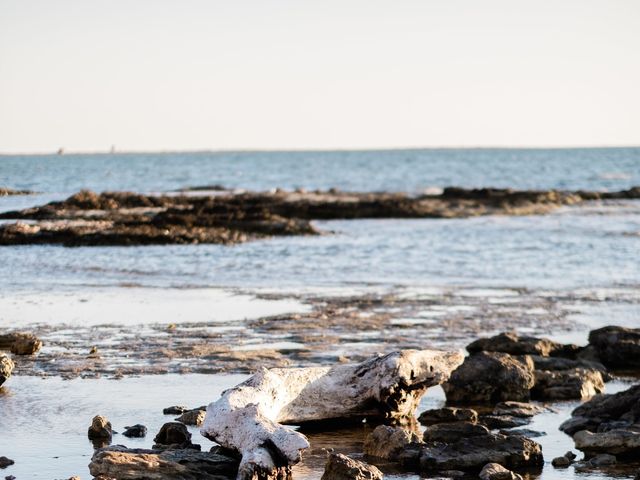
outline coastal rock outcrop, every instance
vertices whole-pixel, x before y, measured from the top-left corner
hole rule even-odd
[[[21,332],[13,332],[15,333],[0,334],[0,349],[9,350],[16,355],[29,355],[37,353],[42,348],[42,341],[31,333]]]
[[[479,474],[480,480],[522,480],[522,476],[509,470],[505,468],[501,465],[497,463],[490,463],[485,465]]]
[[[575,368],[568,370],[559,370],[553,371],[535,370],[535,384],[531,392],[531,397],[543,400],[561,400],[587,398],[604,392],[605,386],[603,377],[601,371],[582,368]]]
[[[94,477],[109,478],[124,480],[235,480],[238,470],[238,459],[217,453],[195,451],[190,449],[176,450],[164,450],[128,449],[123,446],[118,445],[97,450],[92,457],[89,470]],[[275,476],[271,478],[262,477],[254,480],[276,480]],[[288,478],[281,475],[278,480]]]
[[[421,413],[418,418],[419,423],[427,426],[442,423],[447,423],[464,421],[473,423],[477,423],[478,419],[478,415],[476,411],[468,408],[444,407],[443,408],[428,410]]]
[[[589,337],[589,344],[595,348],[598,356],[604,365],[611,368],[620,369],[635,369],[640,368],[640,328],[627,328],[616,326],[607,326],[590,332]]]
[[[14,362],[5,354],[0,353],[0,386],[7,381],[12,374],[13,370],[14,370],[15,366]]]
[[[471,354],[483,351],[500,352],[515,355],[536,355],[545,357],[552,356],[565,356],[574,354],[579,347],[572,345],[567,345],[558,343],[545,338],[541,338],[525,336],[520,336],[514,332],[504,332],[492,337],[482,338],[468,344],[466,348]]]
[[[533,361],[527,356],[518,357],[499,352],[486,352],[482,351],[465,358],[464,363],[453,372],[449,380],[443,385],[449,404],[493,404],[503,401],[528,401],[530,396],[530,390],[535,382]]]
[[[251,478],[255,471],[268,472],[280,466],[290,466],[300,461],[302,451],[310,446],[304,435],[283,425],[289,423],[299,424],[312,421],[348,418],[411,419],[422,396],[430,386],[442,384],[462,361],[462,353],[431,350],[406,350],[375,357],[358,364],[341,364],[331,367],[285,368],[263,369],[241,384],[224,392],[221,398],[209,405],[201,433],[206,437],[241,454],[240,474],[242,478]]]
[[[383,480],[383,473],[375,466],[353,459],[343,454],[337,453],[331,453],[328,458],[325,467],[321,480]]]

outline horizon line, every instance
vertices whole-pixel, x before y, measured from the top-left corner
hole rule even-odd
[[[175,154],[180,153],[197,154],[210,153],[214,154],[235,153],[320,153],[347,152],[371,152],[445,150],[536,150],[611,149],[640,148],[640,144],[619,145],[589,145],[537,146],[417,146],[391,147],[367,147],[361,148],[357,147],[341,148],[235,148],[223,149],[205,148],[183,149],[131,149],[119,150],[115,149],[95,150],[74,150],[66,151],[63,146],[59,150],[35,151],[0,151],[0,157],[7,156],[69,156],[92,155],[165,154]]]

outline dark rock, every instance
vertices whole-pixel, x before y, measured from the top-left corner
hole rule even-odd
[[[506,402],[501,402],[496,405],[492,413],[497,416],[506,415],[524,418],[532,417],[547,410],[540,406],[534,404],[522,402],[508,401]]]
[[[423,425],[432,425],[442,423],[446,423],[463,421],[467,422],[476,423],[478,419],[478,413],[474,410],[465,408],[446,407],[442,408],[430,410],[422,412],[418,418],[419,423]]]
[[[635,369],[640,368],[640,328],[634,329],[615,326],[607,326],[590,332],[589,337],[589,344],[595,347],[599,357],[603,364],[608,367],[620,369]]]
[[[168,415],[180,415],[190,410],[189,409],[189,408],[185,406],[171,406],[163,409],[163,414]]]
[[[7,457],[1,456],[0,459],[0,468],[3,469],[14,464],[15,462]]]
[[[572,355],[579,347],[572,345],[563,345],[545,338],[540,338],[524,336],[520,336],[512,332],[507,332],[488,338],[482,338],[473,342],[466,347],[471,354],[486,351],[507,353],[513,355],[535,355],[547,357],[551,355]]]
[[[576,433],[573,437],[576,448],[584,452],[587,457],[603,453],[618,455],[625,458],[640,458],[640,431],[624,430],[613,430],[601,433],[595,433],[584,430]]]
[[[183,423],[175,422],[168,422],[163,425],[154,439],[155,445],[154,443],[153,449],[200,449],[200,445],[195,445],[191,443],[191,434]]]
[[[519,436],[508,436],[491,433],[487,435],[465,438],[455,443],[430,446],[423,447],[420,453],[420,467],[424,471],[452,469],[471,470],[479,471],[486,463],[497,463],[511,469],[534,467],[540,467],[543,463],[543,458],[541,448],[535,441]]]
[[[325,467],[321,480],[383,480],[383,473],[376,467],[354,459],[339,453],[331,453],[328,458]]]
[[[542,432],[534,430],[528,429],[510,429],[508,430],[500,430],[499,434],[500,433],[504,435],[518,435],[523,436],[527,438],[535,438],[545,436],[547,435],[546,432]]]
[[[617,464],[617,460],[615,456],[607,454],[599,454],[589,460],[589,463],[594,466],[605,466]]]
[[[452,373],[449,381],[443,384],[448,402],[454,404],[492,404],[504,401],[524,401],[529,400],[529,391],[534,385],[534,370],[532,361],[529,356],[515,357],[505,353],[495,352],[480,352],[466,358],[463,364]]]
[[[453,423],[444,423],[432,425],[425,430],[423,437],[423,441],[428,442],[439,442],[452,443],[464,438],[481,435],[488,435],[489,431],[485,426],[476,424],[469,422],[457,422]]]
[[[146,436],[147,432],[146,426],[139,424],[135,424],[137,425],[129,426],[125,427],[125,431],[123,433],[124,436],[131,438],[141,438]]]
[[[564,456],[560,456],[562,457],[557,457],[552,460],[552,466],[556,468],[567,468],[572,464],[571,460]]]
[[[580,368],[599,371],[602,375],[604,380],[608,381],[612,379],[605,366],[598,361],[582,359],[572,359],[557,357],[553,357],[531,356],[536,370],[548,371],[569,370],[573,370]]]
[[[110,439],[113,433],[111,424],[106,417],[98,415],[93,418],[92,423],[88,430],[88,437],[91,439]]]
[[[16,355],[29,355],[37,353],[42,348],[42,341],[40,340],[33,334],[24,332],[16,332],[14,333],[4,334],[0,335],[0,349],[9,350]]]
[[[562,400],[588,398],[603,392],[605,387],[604,380],[600,371],[581,368],[570,370],[546,371],[535,370],[535,385],[531,391],[532,397],[543,400]]]
[[[4,354],[0,354],[0,386],[10,378],[15,367],[14,362],[8,356]]]
[[[505,429],[524,426],[530,423],[530,418],[510,416],[508,415],[502,415],[498,416],[494,415],[481,415],[478,422],[484,425],[491,430],[496,429]]]
[[[208,452],[200,452],[188,449],[184,450],[166,450],[162,451],[141,449],[130,449],[119,445],[102,449],[95,452],[88,467],[92,476],[103,478],[115,478],[122,480],[235,480],[238,472],[238,459]]]
[[[489,463],[483,467],[479,475],[480,480],[522,480],[522,476],[509,470],[505,468],[501,465],[496,463]]]

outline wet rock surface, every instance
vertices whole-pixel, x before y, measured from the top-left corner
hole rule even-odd
[[[505,468],[501,465],[497,463],[490,463],[485,465],[479,474],[480,480],[522,480],[522,476],[511,471]]]
[[[164,450],[128,449],[123,446],[112,446],[96,451],[93,456],[89,468],[90,473],[95,477],[114,478],[121,480],[162,480],[166,479],[179,480],[232,480],[236,478],[238,467],[238,460],[230,456],[226,456],[219,453],[200,452],[189,449],[183,450]]]
[[[13,333],[0,334],[0,349],[5,350],[9,350],[16,355],[31,355],[36,353],[42,348],[42,341],[33,334],[24,332],[11,332]]]
[[[146,436],[147,432],[146,426],[139,424],[131,426],[126,426],[123,435],[130,438],[142,438]]]
[[[529,356],[516,357],[505,353],[495,352],[479,352],[466,358],[463,364],[453,372],[449,380],[443,385],[449,404],[493,404],[503,401],[527,401],[530,396],[530,390],[534,385],[535,380],[533,363]]]
[[[111,439],[113,434],[112,425],[105,416],[98,415],[93,418],[91,425],[88,430],[88,435],[89,439]]]
[[[552,355],[565,355],[570,354],[579,347],[571,345],[564,345],[545,338],[541,338],[526,336],[520,336],[513,332],[505,332],[492,337],[479,339],[467,345],[467,349],[471,354],[483,351],[500,352],[515,355],[535,355],[545,357]]]
[[[605,386],[603,377],[600,371],[582,368],[576,368],[569,370],[546,371],[540,370],[535,370],[535,385],[531,392],[533,398],[545,400],[561,400],[587,398],[604,392]]]
[[[400,456],[405,449],[413,444],[418,444],[420,440],[416,433],[401,428],[384,425],[378,425],[374,431],[365,438],[363,449],[364,454],[370,456],[385,459],[394,459]]]
[[[4,384],[11,376],[15,367],[14,362],[6,354],[0,353],[0,386]]]
[[[333,453],[328,457],[324,472],[320,480],[382,480],[383,476],[382,472],[377,467],[349,457],[343,454]]]
[[[194,445],[191,441],[191,434],[183,423],[177,422],[168,422],[163,425],[154,439],[154,449],[191,449],[200,450],[200,445]]]
[[[640,187],[618,192],[516,191],[508,189],[476,189],[446,188],[441,195],[423,195],[413,196],[401,193],[350,193],[333,190],[309,192],[287,192],[279,190],[273,193],[240,193],[224,192],[206,196],[178,195],[151,196],[128,192],[107,192],[100,194],[89,191],[81,191],[66,200],[24,210],[0,214],[0,219],[35,220],[32,224],[18,222],[0,226],[0,245],[31,244],[60,244],[68,246],[210,243],[230,244],[277,235],[306,235],[319,233],[309,222],[315,220],[374,218],[454,218],[493,214],[516,215],[546,213],[559,206],[595,200],[640,198]]]
[[[468,408],[444,407],[443,408],[428,410],[421,413],[418,418],[419,423],[423,425],[433,425],[442,423],[459,422],[464,421],[473,423],[477,423],[478,415],[476,411]]]
[[[199,426],[203,423],[206,413],[206,405],[197,409],[189,410],[185,412],[177,418],[175,420],[178,422],[184,423],[186,425],[192,425]]]

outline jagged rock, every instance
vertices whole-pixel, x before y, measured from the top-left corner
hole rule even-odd
[[[454,423],[444,423],[432,425],[425,430],[423,437],[423,442],[437,442],[452,443],[464,438],[475,436],[489,435],[489,431],[485,426],[476,424],[469,422],[456,422]]]
[[[202,408],[190,410],[185,412],[179,417],[174,420],[189,425],[201,426],[204,421],[206,414],[206,407],[200,407]]]
[[[529,391],[534,385],[534,369],[532,360],[527,356],[515,357],[505,353],[495,352],[480,352],[466,358],[463,364],[454,371],[447,382],[443,386],[449,403],[456,404],[493,404],[502,401],[525,401],[529,399]]]
[[[608,367],[620,369],[625,369],[640,368],[640,328],[633,329],[615,326],[607,326],[590,332],[589,337],[589,344],[595,348],[602,363]]]
[[[141,438],[146,436],[147,430],[146,426],[139,424],[131,426],[126,426],[123,435],[130,438]]]
[[[429,410],[422,412],[418,418],[419,423],[427,426],[442,423],[446,423],[464,421],[473,423],[477,423],[478,415],[476,411],[468,408],[444,407],[442,408]]]
[[[541,466],[543,462],[541,446],[534,441],[520,436],[509,436],[491,433],[487,435],[466,438],[454,443],[422,447],[420,452],[419,463],[423,471],[454,469],[479,471],[486,463],[497,463],[511,469],[515,469]]]
[[[471,354],[486,351],[507,353],[513,355],[531,355],[548,356],[552,355],[567,356],[573,356],[579,347],[572,345],[563,345],[545,338],[540,338],[524,336],[520,336],[513,332],[506,332],[489,338],[482,338],[473,342],[466,347]]]
[[[480,415],[478,422],[484,425],[491,430],[496,429],[507,429],[526,425],[531,422],[529,417],[518,417],[507,415]]]
[[[15,333],[4,334],[0,335],[0,349],[9,350],[16,355],[29,355],[37,353],[42,348],[42,341],[31,333],[23,332],[13,332]]]
[[[635,385],[624,391],[611,395],[599,395],[584,403],[572,411],[572,417],[563,423],[559,428],[564,432],[571,435],[581,430],[588,430],[594,432],[602,432],[623,427],[630,427],[634,424],[640,424],[640,385]]]
[[[154,439],[154,449],[200,449],[199,445],[195,445],[191,443],[191,434],[183,423],[175,422],[168,422],[163,425]]]
[[[618,455],[625,457],[637,457],[640,453],[640,431],[624,430],[613,430],[601,433],[595,433],[584,430],[576,433],[573,437],[576,448],[584,452],[587,457],[598,454],[603,453]]]
[[[15,367],[14,362],[8,356],[4,354],[0,354],[0,386],[9,379]]]
[[[163,414],[168,415],[180,415],[190,410],[189,409],[189,408],[185,406],[171,406],[163,409]]]
[[[332,453],[328,457],[321,480],[382,480],[383,476],[382,472],[376,467],[354,459],[339,453]]]
[[[501,465],[497,463],[489,463],[484,466],[479,475],[480,480],[522,480],[522,476],[509,470],[505,468]]]
[[[251,476],[253,471],[269,471],[279,464],[292,465],[300,461],[302,453],[310,445],[304,435],[284,425],[323,420],[367,417],[403,421],[411,420],[421,398],[428,388],[446,381],[452,370],[460,364],[463,358],[461,352],[445,352],[433,350],[404,350],[373,358],[358,364],[340,364],[330,367],[286,368],[263,369],[239,385],[224,392],[219,400],[209,405],[201,434],[225,447],[236,450],[242,454],[240,469],[242,476]]]
[[[121,480],[235,480],[238,472],[238,460],[232,457],[206,452],[200,452],[188,449],[184,450],[166,450],[162,451],[141,449],[128,449],[123,446],[113,446],[96,451],[91,460],[89,471],[94,477],[115,478]],[[268,480],[265,476],[260,480]],[[283,475],[283,479],[288,477]]]
[[[581,368],[570,370],[546,371],[535,370],[535,385],[531,391],[532,397],[543,400],[561,400],[587,398],[603,392],[605,387],[604,380],[600,371]]]
[[[562,457],[557,457],[552,460],[552,466],[556,468],[567,468],[572,464],[571,460],[564,456],[560,456]]]
[[[3,469],[14,464],[15,462],[12,460],[4,456],[1,456],[0,459],[0,468]]]
[[[88,437],[91,439],[110,439],[113,433],[111,424],[105,416],[97,415],[92,419],[92,423],[88,430]]]
[[[385,425],[378,425],[365,439],[363,449],[363,454],[384,459],[396,459],[400,454],[408,445],[419,443],[420,439],[416,434],[400,427],[393,427]]]
[[[492,413],[497,416],[506,415],[524,418],[532,417],[545,411],[545,408],[531,403],[508,401],[506,402],[501,402],[496,405]]]

